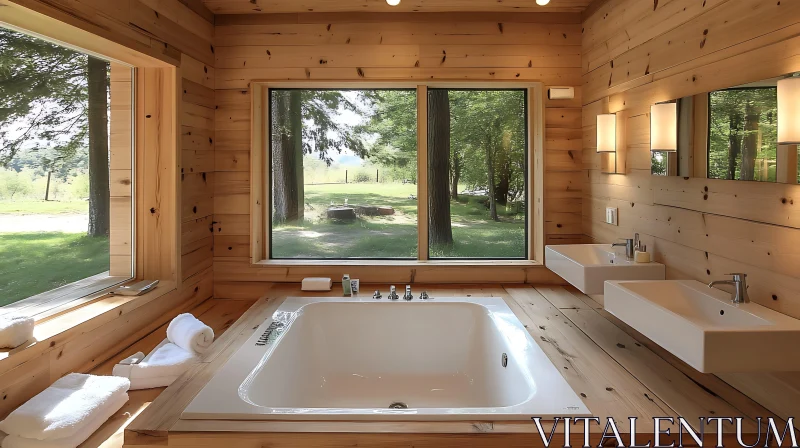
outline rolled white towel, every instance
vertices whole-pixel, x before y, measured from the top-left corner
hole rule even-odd
[[[0,348],[15,348],[30,340],[33,340],[34,318],[13,314],[0,315]]]
[[[169,386],[191,366],[200,360],[195,353],[183,349],[165,339],[149,354],[137,363],[125,364],[131,357],[125,359],[113,367],[113,375],[130,378],[131,383],[130,390],[135,390]]]
[[[129,379],[112,376],[101,376],[73,373],[62,378],[15,410],[4,420],[0,424],[0,430],[10,435],[28,439],[49,440],[70,438],[83,429],[88,422],[103,414],[110,402],[116,402],[117,398],[125,395],[130,385]]]
[[[98,409],[94,416],[85,420],[80,428],[71,436],[62,438],[43,440],[25,438],[14,435],[10,435],[5,438],[2,443],[2,448],[75,448],[85,441],[98,430],[101,426],[118,412],[128,400],[128,393],[115,396]]]
[[[187,312],[179,315],[169,323],[167,330],[167,337],[170,342],[185,350],[196,353],[201,354],[207,350],[214,340],[214,334],[212,329]]]

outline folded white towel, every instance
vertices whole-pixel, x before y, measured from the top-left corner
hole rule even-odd
[[[331,278],[318,278],[311,277],[302,279],[301,290],[304,291],[330,291],[332,286],[332,282]]]
[[[130,378],[131,383],[130,390],[135,390],[169,386],[191,366],[200,360],[195,353],[187,351],[179,347],[165,339],[149,354],[137,363],[125,364],[137,356],[135,355],[123,360],[113,368],[113,375]]]
[[[29,439],[52,440],[72,437],[103,412],[109,402],[115,402],[118,397],[125,395],[131,383],[127,378],[111,376],[101,376],[73,373],[62,378],[15,410],[4,420],[0,424],[0,430],[10,435]]]
[[[144,353],[140,351],[120,361],[118,364],[126,365],[130,365],[137,364],[142,361],[145,357]]]
[[[44,440],[30,439],[12,435],[7,436],[2,443],[2,448],[75,448],[85,441],[98,430],[101,426],[118,412],[128,400],[128,394],[124,393],[114,397],[103,405],[92,418],[86,420],[81,427],[71,436],[63,438]]]
[[[187,312],[179,315],[171,321],[167,329],[167,337],[169,341],[185,350],[197,353],[202,353],[206,351],[212,343],[214,339],[214,334],[212,329]]]
[[[33,340],[34,318],[13,314],[0,315],[0,348],[15,348],[30,340]]]

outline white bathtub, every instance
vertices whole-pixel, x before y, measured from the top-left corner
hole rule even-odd
[[[465,420],[475,419],[527,420],[531,417],[578,416],[591,414],[501,298],[438,298],[427,301],[377,301],[370,298],[288,298],[278,309],[228,361],[192,401],[182,414],[183,419],[271,420]]]

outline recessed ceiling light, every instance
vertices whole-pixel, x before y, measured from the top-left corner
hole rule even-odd
[[[537,5],[543,6],[548,4],[551,1],[549,0],[536,0]]]
[[[391,6],[395,6],[399,5],[401,0],[386,0],[387,4]],[[538,0],[536,1],[540,1],[542,0]]]

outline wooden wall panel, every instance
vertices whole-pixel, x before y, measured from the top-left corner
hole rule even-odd
[[[541,81],[547,85],[576,86],[576,100],[546,101],[545,116],[545,222],[546,242],[582,241],[581,216],[581,171],[582,167],[580,77],[580,28],[578,15],[492,14],[492,21],[482,14],[459,15],[460,20],[437,14],[398,15],[397,14],[306,14],[217,16],[215,29],[216,105],[215,129],[214,228],[215,281],[230,283],[240,281],[293,281],[298,275],[249,267],[245,243],[250,237],[249,213],[250,133],[251,100],[248,88],[253,80],[427,80],[484,80]],[[524,268],[504,281],[524,281],[527,275]],[[421,269],[416,275],[416,282],[426,278]]]
[[[166,0],[28,0],[2,0],[15,3],[37,11],[85,30],[94,33],[130,48],[179,66],[181,53],[186,53],[213,66],[213,14],[196,1]],[[190,8],[187,3],[193,4]]]
[[[209,70],[209,66],[187,55],[182,55],[182,73],[181,150],[183,159],[181,165],[181,220],[182,224],[181,257],[181,276],[184,280],[211,267],[213,262],[213,225],[216,146],[214,139],[215,103],[215,91],[207,86],[215,71]]]
[[[800,238],[800,214],[794,200],[800,196],[799,186],[677,177],[654,177],[650,175],[649,128],[649,106],[655,102],[692,95],[800,70],[800,37],[800,4],[793,2],[767,2],[756,0],[728,0],[644,2],[637,0],[608,0],[584,16],[582,44],[583,128],[583,197],[582,230],[591,241],[609,242],[639,233],[657,260],[666,264],[668,278],[685,278],[707,282],[737,271],[747,273],[751,300],[800,319],[800,280],[798,242]],[[722,378],[774,412],[786,417],[800,412],[800,373],[726,375]],[[605,106],[611,112],[625,111],[628,166],[626,176],[600,174],[600,158],[595,149],[595,117]],[[605,207],[619,207],[619,227],[604,224]]]
[[[117,234],[130,234],[131,193],[125,190],[131,181],[131,134],[135,132],[137,144],[136,173],[150,173],[151,182],[137,182],[135,196],[137,235],[146,241],[136,247],[138,277],[165,279],[152,294],[157,298],[106,296],[89,302],[35,325],[36,342],[11,351],[0,352],[0,418],[66,373],[87,372],[176,316],[213,296],[213,233],[214,119],[213,14],[197,0],[0,0],[0,10],[8,10],[41,34],[48,35],[48,29],[36,29],[43,23],[52,24],[54,37],[78,47],[86,46],[102,53],[104,49],[123,53],[126,59],[142,61],[143,66],[137,68],[136,109],[136,130],[130,128],[130,119],[114,120],[111,127],[112,211],[112,266],[121,271],[120,261],[131,253],[130,239],[115,238]],[[111,117],[130,115],[131,71],[116,63],[112,67]],[[180,251],[170,263],[160,257],[157,263],[143,263],[150,255],[168,251],[167,245]],[[172,216],[170,209],[183,210],[199,197],[202,212]],[[205,176],[209,185],[200,189],[207,197],[193,188]],[[192,187],[182,188],[181,174],[189,175]],[[135,52],[149,55],[168,64],[145,57],[128,57]],[[99,40],[79,29],[106,39]],[[119,45],[111,50],[109,40]]]

